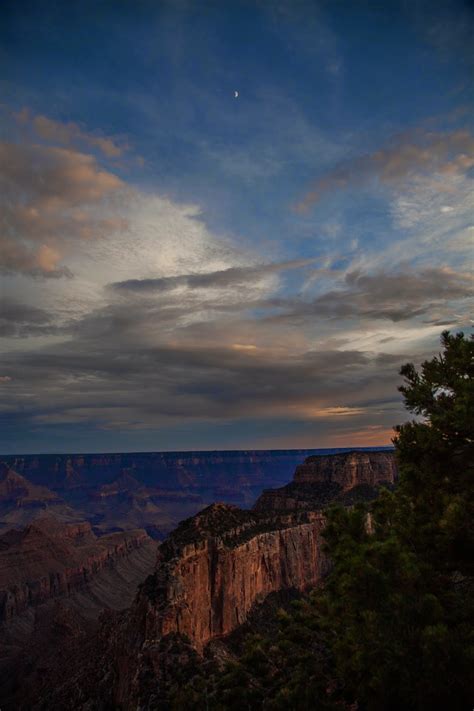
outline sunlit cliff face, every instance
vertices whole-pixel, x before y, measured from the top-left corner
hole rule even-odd
[[[460,1],[459,7],[377,13],[317,7],[314,3],[242,10],[237,2],[209,13],[190,12],[172,3],[140,8],[131,18],[123,8],[71,20],[68,8],[51,7],[43,18],[9,8],[4,11],[8,63],[0,156],[0,203],[4,218],[0,241],[2,287],[0,376],[3,450],[185,449],[374,445],[390,443],[393,424],[405,418],[397,392],[399,365],[431,356],[443,328],[468,330],[472,285],[472,179],[474,139],[469,123],[470,51],[466,40],[473,18]],[[241,41],[248,29],[259,34],[252,51]]]

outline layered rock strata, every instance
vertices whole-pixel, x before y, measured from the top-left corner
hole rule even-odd
[[[0,463],[0,507],[12,506],[17,508],[30,507],[45,507],[52,504],[60,503],[62,501],[55,492],[50,491],[47,487],[33,484],[5,464]]]
[[[393,455],[388,452],[377,452],[364,456],[358,452],[330,458],[309,458],[296,472],[294,481],[284,489],[263,494],[253,511],[246,511],[226,504],[214,504],[181,524],[159,547],[156,569],[141,586],[130,610],[105,616],[98,634],[75,677],[58,674],[47,682],[40,694],[45,708],[97,709],[101,708],[150,709],[159,707],[161,691],[176,671],[209,649],[208,645],[238,629],[271,593],[294,590],[302,592],[318,585],[330,567],[323,545],[324,517],[320,492],[325,491],[324,503],[363,486],[374,490],[383,483],[393,483],[397,475]],[[296,505],[289,506],[289,491]],[[171,657],[177,670],[169,669]]]
[[[97,538],[92,531],[89,523],[62,524],[52,517],[44,516],[20,531],[13,530],[0,536],[0,622],[8,622],[14,617],[50,599],[70,594],[83,588],[102,569],[115,566],[118,560],[125,557],[133,550],[151,542],[144,530],[116,533]]]
[[[256,511],[276,511],[312,510],[324,507],[332,501],[339,501],[345,504],[350,504],[357,500],[376,498],[380,486],[393,486],[399,477],[394,452],[385,450],[378,451],[354,451],[324,456],[309,456],[302,465],[297,466],[292,483],[280,488],[265,490],[258,499],[254,507]]]
[[[128,611],[103,616],[100,630],[85,659],[73,661],[78,674],[74,677],[61,673],[46,681],[38,696],[44,701],[38,708],[58,709],[69,707],[79,709],[119,708],[124,709],[153,709],[168,678],[195,657],[202,655],[207,644],[229,634],[245,622],[251,613],[270,593],[285,590],[304,591],[317,585],[328,569],[328,561],[322,549],[323,515],[318,512],[304,512],[276,517],[242,510],[229,505],[215,504],[182,523],[159,548],[156,569],[140,587],[136,599]],[[176,669],[170,669],[170,655],[174,655]]]
[[[291,588],[303,590],[316,585],[326,570],[327,562],[322,551],[321,531],[323,523],[322,514],[309,512],[302,515],[274,518],[256,515],[222,504],[215,504],[183,525],[159,548],[156,573],[148,579],[140,592],[136,604],[144,610],[145,638],[158,638],[173,633],[186,636],[199,652],[211,639],[228,634],[245,621],[251,608],[272,592]]]
[[[184,492],[201,496],[204,503],[219,500],[237,504],[250,505],[263,487],[276,486],[287,482],[296,465],[315,450],[271,450],[249,451],[160,452],[68,455],[28,455],[3,457],[8,466],[35,484],[42,484],[64,495],[86,489],[95,490],[104,484],[108,485],[118,479],[124,484],[124,473],[142,485],[170,492]]]

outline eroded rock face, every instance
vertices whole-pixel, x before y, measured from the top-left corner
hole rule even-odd
[[[62,524],[50,516],[44,516],[20,531],[13,530],[0,536],[0,622],[8,622],[28,609],[62,595],[68,595],[82,588],[103,568],[112,567],[132,550],[150,542],[146,532],[141,530],[112,534],[98,538],[94,534],[89,523]]]
[[[142,588],[137,603],[145,608],[145,638],[157,638],[172,633],[185,635],[199,652],[211,639],[228,634],[245,621],[252,606],[264,600],[270,592],[290,588],[303,590],[316,585],[326,570],[327,562],[321,549],[322,516],[318,513],[272,519],[241,511],[218,503],[201,512],[196,521],[184,524],[197,532],[194,542],[180,543],[180,537],[192,533],[181,528],[159,549],[157,569]],[[208,520],[217,517],[221,519],[227,515],[240,521],[230,521],[231,527],[216,528],[215,533],[211,533]],[[199,524],[206,527],[204,531],[199,531]]]
[[[322,550],[321,531],[325,520],[320,512],[303,512],[290,515],[268,516],[222,504],[215,504],[180,525],[159,548],[155,572],[141,585],[135,601],[127,612],[103,615],[101,628],[84,662],[74,664],[78,671],[76,677],[64,679],[64,673],[47,681],[39,696],[43,703],[38,708],[93,708],[156,709],[155,696],[173,672],[169,667],[171,650],[177,647],[175,664],[184,665],[195,656],[199,657],[208,643],[230,633],[246,621],[251,611],[271,593],[285,589],[303,591],[318,584],[328,569],[328,561]],[[89,705],[92,698],[97,705]]]
[[[218,500],[241,505],[250,505],[263,487],[280,485],[288,481],[296,465],[315,450],[300,450],[250,451],[179,452],[163,452],[69,455],[25,455],[20,457],[8,456],[3,458],[8,466],[35,484],[42,484],[66,496],[72,496],[75,490],[98,490],[103,485],[113,484],[113,488],[117,488],[117,482],[130,492],[138,483],[143,486],[154,487],[171,494],[177,492],[200,496],[201,504]]]
[[[384,483],[394,484],[398,475],[394,453],[389,451],[354,451],[328,456],[312,456],[307,458],[304,463],[297,467],[294,476],[294,482],[299,484],[334,483],[340,485],[344,491],[357,486],[364,485],[377,486]]]
[[[4,507],[8,505],[16,507],[39,507],[54,504],[60,502],[58,495],[44,486],[34,485],[5,464],[0,463],[0,506]]]
[[[383,485],[393,486],[399,476],[393,451],[380,450],[378,451],[355,451],[325,456],[310,456],[296,469],[293,481],[286,486],[276,489],[264,490],[253,508],[257,511],[289,511],[305,509],[310,510],[322,508],[334,500],[348,505],[356,500],[375,498],[379,487]]]
[[[55,505],[55,515],[66,521],[81,519],[89,520],[97,533],[104,534],[119,530],[143,528],[152,536],[161,540],[184,519],[193,515],[215,501],[219,501],[249,508],[264,488],[280,486],[289,481],[297,465],[315,450],[278,450],[274,451],[153,452],[140,453],[2,456],[8,468],[15,471],[22,479],[23,487],[44,489],[40,505],[26,508],[26,500],[23,496],[23,508],[19,509],[12,498],[2,504],[1,477],[0,472],[0,532],[13,528],[23,528],[43,509]],[[46,486],[50,492],[50,498],[45,498]]]

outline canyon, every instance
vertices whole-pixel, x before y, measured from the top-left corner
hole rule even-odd
[[[1,457],[0,474],[0,532],[23,526],[47,510],[64,522],[89,521],[97,535],[143,527],[151,537],[160,541],[183,520],[216,501],[237,505],[246,508],[251,507],[264,488],[281,486],[290,479],[296,466],[316,450],[269,450],[265,451],[164,452],[108,454],[13,455]],[[18,489],[29,490],[31,495],[15,496],[12,486],[1,483],[7,478],[21,481]]]
[[[156,563],[157,544],[142,530],[118,532],[97,538],[88,522],[63,523],[50,514],[43,514],[22,529],[8,531],[0,536],[0,699],[2,708],[17,708],[27,689],[35,688],[44,668],[56,665],[69,648],[74,650],[97,631],[99,618],[105,609],[122,611],[132,603],[137,586],[152,572]]]
[[[0,536],[0,623],[7,623],[30,608],[54,598],[80,591],[102,570],[116,566],[117,562],[142,547],[152,551],[155,547],[145,531],[141,530],[116,533],[97,538],[87,522],[63,524],[51,516],[42,516],[22,530],[12,530]]]
[[[324,506],[335,499],[349,505],[360,496],[365,500],[376,497],[379,485],[394,486],[398,475],[393,452],[355,452],[308,458],[297,468],[292,482],[277,492],[264,491],[252,510],[243,510],[228,504],[214,504],[181,523],[159,547],[155,569],[142,583],[130,608],[120,612],[109,611],[102,619],[98,632],[84,650],[69,659],[67,675],[58,668],[51,668],[36,692],[40,700],[33,708],[122,709],[153,709],[166,702],[166,685],[183,669],[210,655],[217,665],[220,656],[228,657],[224,641],[243,625],[272,594],[303,593],[320,584],[331,565],[324,551]]]

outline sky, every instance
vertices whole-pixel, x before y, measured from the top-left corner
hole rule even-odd
[[[8,453],[376,446],[390,444],[394,425],[408,419],[398,390],[400,366],[409,360],[418,364],[438,352],[441,331],[472,330],[474,165],[473,86],[474,8],[468,1],[281,0],[192,0],[51,1],[3,0],[0,9],[0,452]]]

